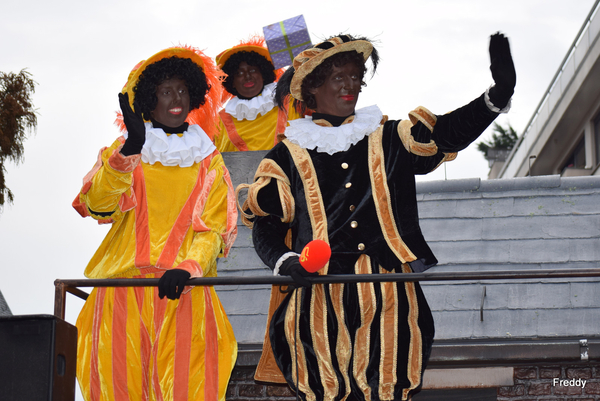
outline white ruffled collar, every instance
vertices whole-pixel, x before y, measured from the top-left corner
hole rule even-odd
[[[307,149],[316,149],[317,152],[332,154],[342,151],[345,151],[376,130],[379,126],[383,117],[382,113],[376,104],[375,105],[356,110],[354,121],[337,127],[323,127],[313,122],[309,115],[304,118],[288,121],[289,125],[285,132],[286,138],[291,142]]]
[[[274,82],[264,86],[261,94],[251,99],[241,99],[237,97],[230,99],[226,105],[225,110],[230,115],[238,120],[255,120],[259,114],[264,115],[275,107],[274,97],[275,93],[275,89],[277,84]]]
[[[216,148],[205,132],[197,125],[190,125],[181,137],[175,134],[168,135],[160,128],[154,128],[151,122],[145,123],[146,133],[146,138],[141,153],[141,158],[143,162],[151,164],[159,162],[165,166],[172,166],[189,167],[201,161],[213,152]],[[123,135],[127,139],[127,132]]]

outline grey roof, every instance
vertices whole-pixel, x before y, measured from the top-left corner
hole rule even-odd
[[[416,183],[421,227],[440,264],[429,271],[476,271],[542,269],[571,269],[597,267],[600,260],[600,177],[578,177],[543,176],[494,180],[467,179]],[[423,289],[434,315],[437,339],[591,336],[600,336],[600,293],[599,278],[549,279],[421,282]],[[240,343],[262,343],[264,336],[270,286],[219,286],[217,290]],[[247,276],[270,275],[271,271],[263,265],[252,247],[251,232],[239,222],[239,234],[230,256],[219,261],[219,276]],[[245,152],[225,155],[235,185],[251,181],[256,166],[264,152]],[[483,321],[479,321],[483,287],[485,291]]]
[[[600,177],[578,177],[542,176],[485,181],[476,179],[422,183],[417,186],[421,224],[425,236],[441,263],[431,271],[478,270],[571,269],[597,267],[600,259]],[[600,317],[600,289],[597,278],[579,279],[568,278],[549,280],[499,280],[483,282],[421,283],[436,320],[436,339],[576,336],[597,336],[600,332],[597,322]],[[483,321],[478,317],[484,285],[486,289]]]
[[[3,296],[1,290],[0,293],[0,316],[12,316],[12,313],[4,297]]]

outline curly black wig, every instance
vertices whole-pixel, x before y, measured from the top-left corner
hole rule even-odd
[[[205,103],[205,96],[210,91],[210,86],[207,81],[206,76],[202,69],[190,59],[174,56],[169,58],[165,58],[149,65],[141,74],[137,84],[134,89],[136,110],[139,107],[145,120],[150,120],[152,111],[156,108],[157,103],[156,90],[157,86],[167,79],[176,78],[182,79],[187,86],[190,97],[190,110],[198,108]]]
[[[326,59],[309,74],[304,79],[301,88],[301,93],[303,101],[294,100],[294,106],[299,112],[304,113],[307,107],[314,110],[316,107],[316,102],[314,96],[308,90],[320,87],[331,73],[333,66],[340,67],[348,63],[356,63],[361,69],[361,86],[367,86],[363,79],[367,69],[363,55],[353,50],[351,51],[338,53]],[[282,109],[286,108],[287,97],[290,93],[290,85],[295,72],[294,67],[290,67],[286,71],[280,78],[276,89],[275,98],[276,104]],[[365,37],[356,37],[346,34],[341,34],[329,38],[314,47],[326,49],[332,47],[332,43],[326,42],[336,36],[341,38],[344,43],[359,40],[367,41],[372,43],[373,41]],[[372,64],[372,75],[376,74],[375,73],[380,59],[377,50],[374,46],[370,57]]]
[[[240,63],[245,62],[251,66],[257,67],[262,75],[263,85],[269,84],[275,81],[276,78],[274,66],[268,59],[254,51],[239,51],[231,56],[225,63],[221,69],[227,74],[227,77],[223,83],[224,88],[230,93],[235,96],[240,96],[234,86],[234,77],[238,70]]]

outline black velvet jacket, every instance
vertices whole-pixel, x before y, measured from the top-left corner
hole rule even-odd
[[[487,108],[483,95],[470,103],[448,114],[424,119],[414,119],[407,134],[401,135],[401,120],[385,122],[381,139],[381,146],[394,222],[403,241],[416,257],[414,261],[409,260],[413,271],[421,272],[436,264],[437,260],[423,237],[419,224],[414,175],[429,173],[451,154],[465,148],[479,136],[498,115]],[[316,172],[327,219],[328,237],[332,250],[328,274],[353,274],[355,261],[364,253],[388,271],[400,270],[401,262],[391,249],[383,234],[374,199],[377,194],[373,187],[369,168],[369,138],[365,137],[348,150],[331,155],[313,150],[308,151]],[[284,143],[280,143],[269,152],[264,159],[272,159],[283,171],[290,181],[290,191],[295,200],[295,218],[287,224],[282,222],[283,213],[275,179],[258,192],[257,203],[268,216],[258,216],[253,219],[253,240],[256,251],[265,264],[273,268],[280,257],[291,250],[284,244],[284,237],[290,228],[292,235],[292,251],[300,253],[305,245],[313,239],[313,231],[307,207],[304,185],[288,148]],[[423,151],[422,144],[428,144],[427,151]]]

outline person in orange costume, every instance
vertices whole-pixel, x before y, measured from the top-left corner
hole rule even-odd
[[[216,257],[226,256],[236,236],[237,215],[229,173],[209,136],[216,125],[216,112],[221,94],[218,72],[213,62],[198,50],[186,47],[165,49],[137,65],[119,97],[126,132],[109,147],[101,150],[96,165],[85,177],[83,187],[72,205],[83,217],[90,216],[102,223],[111,223],[112,227],[85,270],[87,278],[160,278],[158,287],[142,287],[94,288],[76,321],[79,332],[77,375],[85,400],[225,400],[225,392],[237,355],[237,344],[230,324],[213,288],[208,286],[184,287],[190,277],[216,277]]]
[[[274,100],[276,81],[283,71],[275,69],[268,50],[264,45],[264,38],[255,36],[229,49],[225,50],[216,57],[217,64],[228,77],[223,81],[225,106],[219,113],[220,119],[219,132],[215,139],[215,143],[220,152],[258,150],[269,150],[280,141],[278,137],[285,131],[287,121],[302,117],[295,109],[290,107],[278,108]]]

